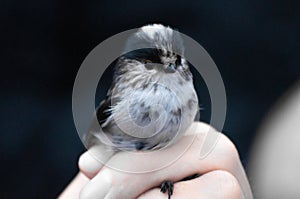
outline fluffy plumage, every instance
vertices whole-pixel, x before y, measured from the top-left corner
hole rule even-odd
[[[192,75],[189,69],[188,64],[184,57],[184,49],[182,40],[179,34],[173,31],[170,27],[155,24],[142,27],[134,35],[129,38],[125,47],[125,52],[128,47],[138,49],[121,55],[115,66],[115,72],[112,85],[108,92],[106,99],[102,101],[97,110],[95,121],[87,135],[85,142],[88,147],[98,143],[103,142],[116,150],[148,150],[161,148],[176,141],[187,129],[191,125],[198,110],[198,100],[193,86]],[[99,122],[103,130],[96,128],[95,122]],[[150,46],[149,47],[140,49],[144,45]]]

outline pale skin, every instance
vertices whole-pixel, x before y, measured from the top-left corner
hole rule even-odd
[[[239,199],[244,198],[249,199],[253,198],[247,177],[240,161],[238,153],[233,143],[227,137],[220,133],[213,150],[204,158],[199,158],[201,147],[205,140],[208,129],[213,129],[208,125],[203,123],[195,122],[187,132],[184,137],[175,144],[169,147],[164,151],[157,153],[150,157],[142,155],[123,163],[133,167],[144,167],[143,163],[155,167],[157,162],[160,159],[172,154],[176,150],[180,149],[188,140],[193,139],[193,142],[186,152],[177,160],[169,166],[155,171],[138,174],[120,172],[108,167],[97,161],[87,152],[81,155],[79,162],[80,171],[59,197],[60,198],[80,198],[85,199],[116,198],[133,199],[131,198],[148,199],[167,199],[167,194],[161,193],[159,187],[162,181],[167,179],[175,182],[174,187],[174,192],[171,198],[176,199],[192,198],[211,199],[227,198],[234,199]],[[120,152],[109,158],[108,162],[113,163],[128,160],[128,156]],[[178,181],[196,173],[202,176],[188,181]],[[208,133],[218,133],[215,130]]]

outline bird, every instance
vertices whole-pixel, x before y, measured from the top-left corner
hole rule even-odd
[[[120,55],[114,63],[114,69],[113,80],[105,98],[95,110],[95,116],[90,128],[84,138],[85,147],[89,148],[98,144],[105,144],[105,148],[113,154],[119,151],[146,151],[157,150],[175,144],[185,132],[194,120],[199,109],[197,93],[196,93],[193,82],[193,76],[188,62],[184,56],[184,46],[182,38],[179,32],[170,27],[159,24],[149,24],[140,28],[128,38],[124,46],[124,53]],[[174,186],[172,181],[167,180],[161,183],[161,192],[168,192],[168,199],[173,193]]]

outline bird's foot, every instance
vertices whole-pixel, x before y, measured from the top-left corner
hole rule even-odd
[[[174,183],[172,181],[166,180],[167,181],[163,181],[162,185],[161,183],[161,187],[160,191],[163,193],[169,192],[168,193],[168,199],[170,199],[172,194],[173,194],[174,187]]]

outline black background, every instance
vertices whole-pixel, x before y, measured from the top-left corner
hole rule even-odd
[[[239,150],[243,162],[246,167],[250,148],[257,128],[264,116],[274,103],[300,76],[299,40],[300,34],[300,1],[295,0],[249,1],[244,0],[224,1],[194,1],[190,0],[180,1],[99,1],[79,2],[30,0],[26,1],[2,0],[0,4],[0,21],[1,68],[0,119],[1,185],[0,198],[55,198],[77,172],[77,161],[79,154],[85,150],[77,134],[73,123],[71,105],[72,88],[76,73],[85,57],[95,46],[108,37],[125,30],[139,27],[148,23],[159,22],[173,27],[195,39],[207,50],[219,68],[223,78],[227,93],[228,107],[227,118],[223,132],[233,140]]]

